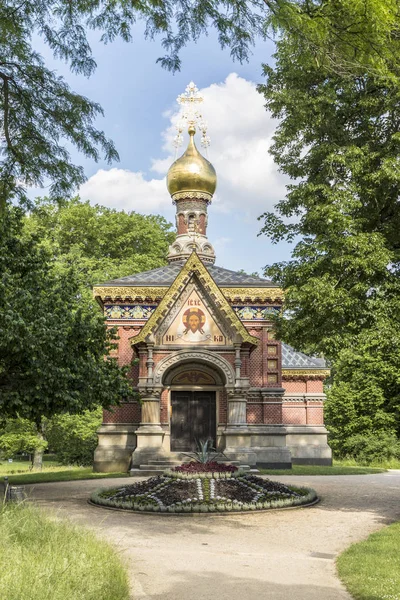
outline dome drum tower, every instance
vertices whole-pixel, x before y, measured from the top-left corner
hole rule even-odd
[[[215,170],[212,164],[198,152],[194,139],[196,128],[190,124],[188,131],[190,137],[188,146],[184,154],[173,163],[167,175],[167,184],[169,192],[176,207],[176,217],[177,237],[169,249],[168,258],[169,262],[185,261],[195,249],[204,263],[215,264],[215,251],[206,234],[208,219],[207,209],[215,192],[217,179]]]

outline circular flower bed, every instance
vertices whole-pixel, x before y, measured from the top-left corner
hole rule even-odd
[[[208,513],[249,511],[298,506],[311,503],[317,499],[316,493],[313,489],[289,486],[235,470],[226,470],[227,465],[222,465],[224,470],[214,471],[206,470],[194,472],[179,467],[160,476],[152,477],[144,481],[118,488],[98,490],[92,494],[91,499],[93,503],[109,507],[137,511],[169,513]]]

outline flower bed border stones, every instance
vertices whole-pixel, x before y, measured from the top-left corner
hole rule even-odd
[[[304,506],[315,503],[319,499],[314,489],[286,485],[240,472],[220,472],[184,473],[173,471],[166,471],[163,475],[151,478],[145,481],[122,487],[96,490],[91,496],[90,502],[105,508],[113,508],[137,512],[165,514],[228,514],[234,512],[246,512]]]

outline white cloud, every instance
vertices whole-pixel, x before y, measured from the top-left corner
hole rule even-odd
[[[201,90],[204,97],[202,112],[208,123],[208,128],[211,139],[209,158],[216,168],[218,179],[217,193],[214,199],[213,207],[216,212],[241,212],[253,218],[263,212],[272,208],[275,202],[285,194],[285,180],[277,171],[268,150],[275,127],[275,123],[265,109],[263,98],[257,91],[254,83],[231,73],[223,83],[213,84]],[[82,197],[104,205],[147,213],[164,212],[172,205],[165,184],[165,179],[157,178],[148,180],[140,173],[115,168],[107,171],[101,169],[82,186],[80,192]],[[163,150],[169,155],[153,159],[151,169],[160,176],[164,176],[174,159],[172,141],[175,134],[175,124],[179,117],[179,112],[170,110],[163,114],[169,119],[170,123],[162,134]]]
[[[165,208],[169,208],[171,204],[171,200],[167,191],[165,179],[156,179],[146,180],[141,172],[134,172],[116,168],[108,170],[101,169],[80,187],[80,196],[84,199],[90,199],[93,203],[97,203],[108,207],[140,212],[150,214],[158,212],[162,212]]]

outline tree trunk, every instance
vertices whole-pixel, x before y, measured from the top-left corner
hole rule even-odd
[[[39,442],[38,447],[34,449],[33,460],[33,470],[42,470],[43,462],[43,457],[45,444],[43,443],[45,439],[43,429],[42,423],[37,423],[37,437]]]

